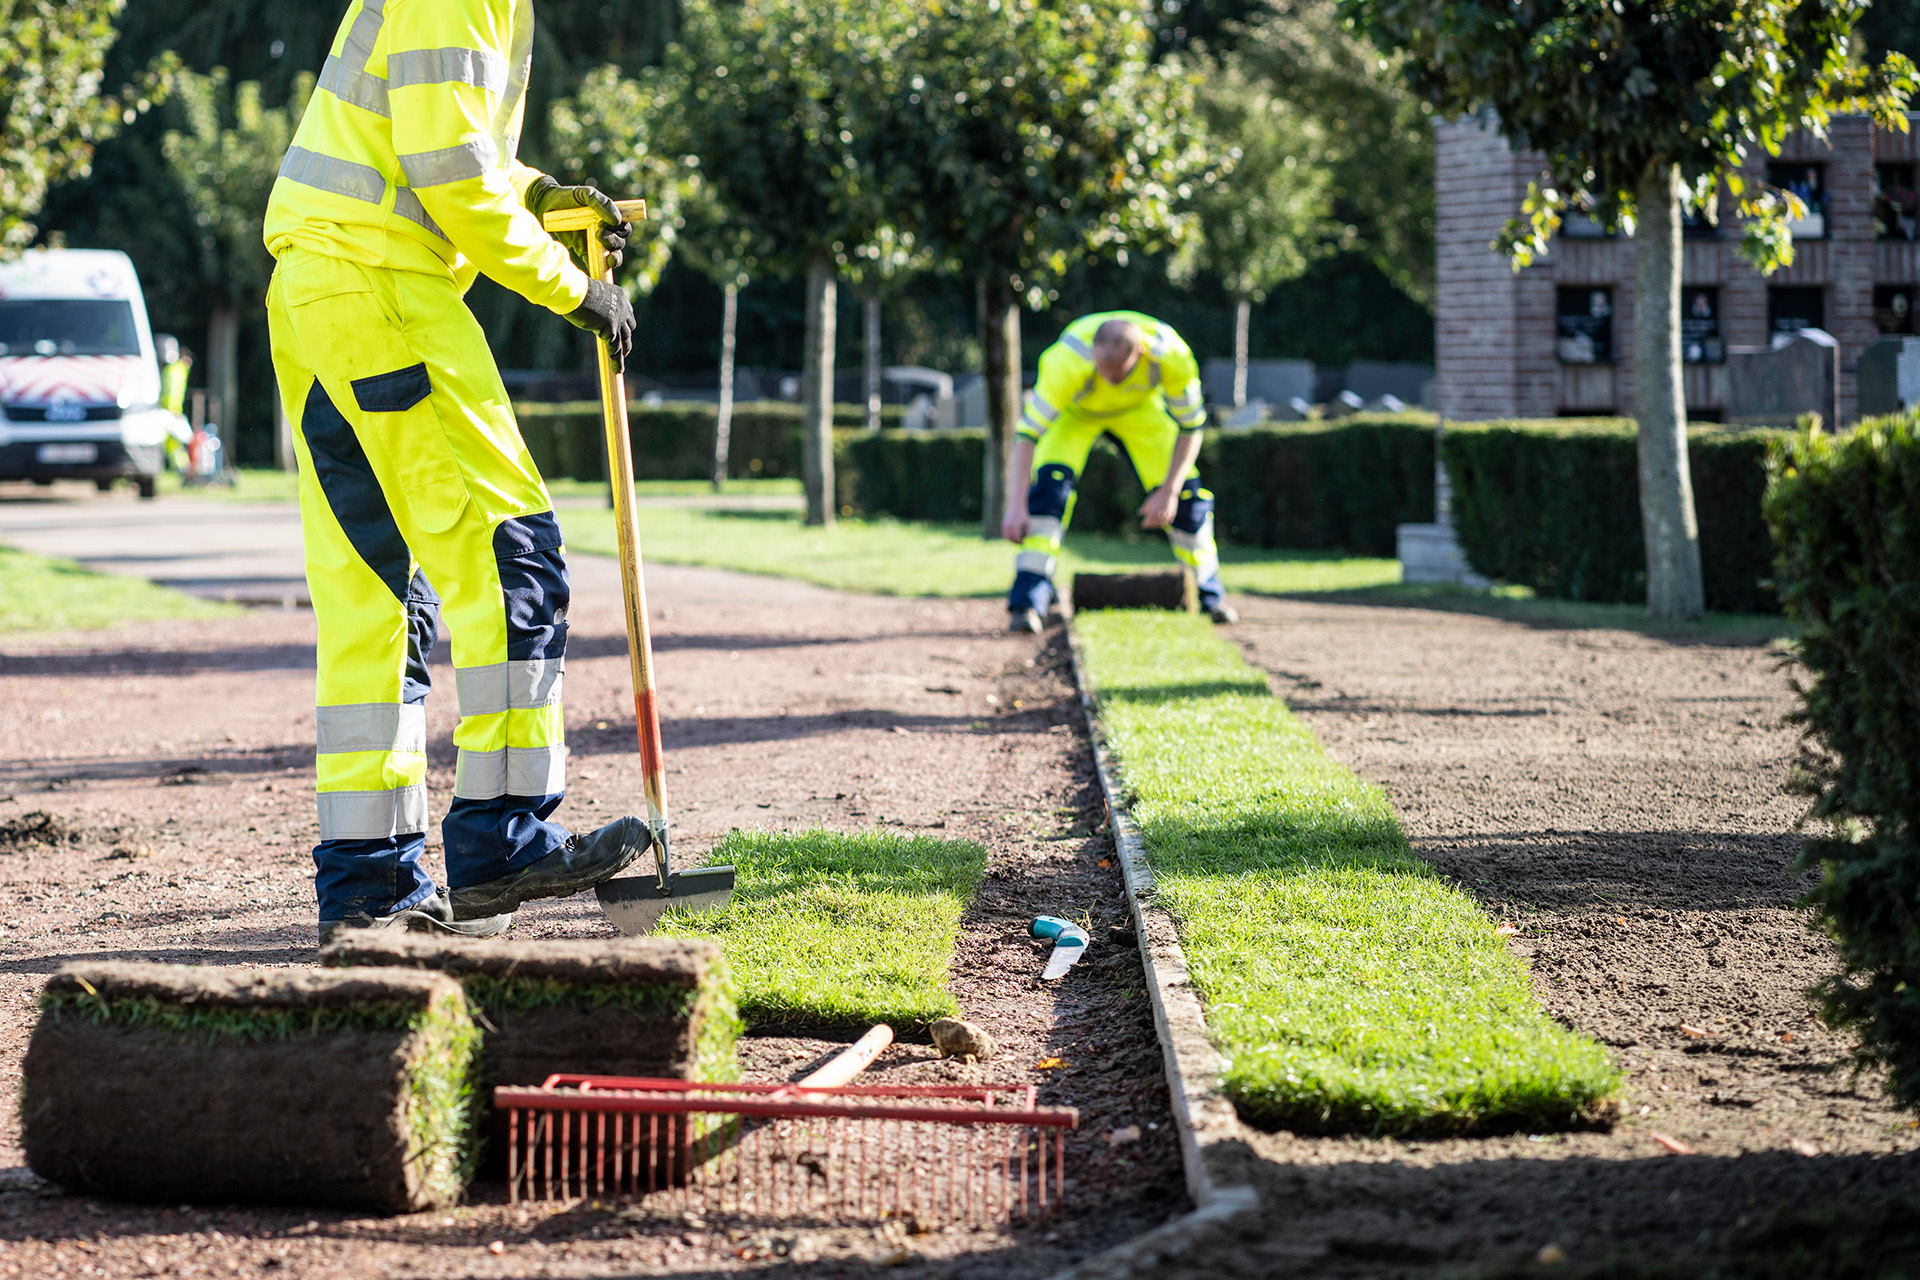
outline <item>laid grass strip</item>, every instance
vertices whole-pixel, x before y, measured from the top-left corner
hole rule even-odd
[[[946,986],[962,910],[980,883],[986,852],[976,843],[875,832],[843,833],[815,829],[804,833],[733,831],[710,852],[708,862],[735,864],[739,876],[732,904],[724,911],[698,914],[668,912],[657,932],[665,935],[714,938],[726,951],[741,1014],[750,1025],[849,1028],[885,1021],[902,1032],[959,1011]]]
[[[0,632],[99,629],[156,620],[212,618],[237,614],[239,606],[202,600],[140,579],[95,573],[72,561],[44,557],[0,545]]]
[[[1106,732],[1120,763],[1164,904],[1175,918],[1212,1035],[1227,1059],[1225,1086],[1245,1120],[1263,1127],[1414,1134],[1564,1127],[1591,1121],[1607,1111],[1621,1076],[1602,1047],[1548,1019],[1529,990],[1528,977],[1478,905],[1413,854],[1383,793],[1333,760],[1232,646],[1214,636],[1204,618],[1164,613],[1084,613],[1075,620]]]
[[[842,519],[831,529],[809,528],[791,511],[648,508],[643,504],[638,513],[644,557],[652,561],[701,565],[798,579],[842,590],[898,596],[991,597],[1003,595],[1012,580],[1014,548],[1005,542],[982,539],[977,525]],[[1400,581],[1398,561],[1307,551],[1280,551],[1223,546],[1223,579],[1230,590],[1281,594],[1361,589]],[[1163,536],[1069,535],[1060,558],[1059,579],[1063,584],[1075,571],[1177,567]],[[616,550],[611,518],[604,509],[572,507],[559,511],[570,551],[608,554]]]

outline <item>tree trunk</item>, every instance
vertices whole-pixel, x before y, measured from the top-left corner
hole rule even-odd
[[[1020,413],[1021,391],[1020,317],[1017,302],[1007,276],[993,272],[976,277],[976,298],[980,321],[987,408],[987,443],[983,457],[983,537],[999,539],[1003,510],[1006,461]]]
[[[1250,320],[1250,301],[1245,295],[1236,298],[1234,350],[1233,408],[1237,410],[1245,407],[1247,399],[1249,336]]]
[[[1663,164],[1650,168],[1639,183],[1635,257],[1634,354],[1640,500],[1647,567],[1647,613],[1650,618],[1672,620],[1700,617],[1704,609],[1698,533],[1687,449],[1680,337],[1682,246],[1682,228],[1677,166]]]
[[[865,378],[868,430],[879,430],[881,423],[882,364],[881,357],[881,304],[877,295],[866,297],[863,302]]]
[[[835,520],[835,505],[832,426],[834,361],[837,294],[834,265],[827,253],[818,252],[809,267],[803,382],[804,481],[807,499],[807,524],[831,527]]]
[[[713,489],[719,492],[728,476],[731,420],[733,410],[734,372],[738,285],[733,279],[724,285],[723,320],[720,357],[719,394],[713,457],[710,480]]]
[[[210,393],[210,418],[219,425],[224,451],[231,457],[236,447],[238,407],[237,346],[239,323],[238,306],[232,302],[222,301],[213,306],[208,323],[208,389]]]

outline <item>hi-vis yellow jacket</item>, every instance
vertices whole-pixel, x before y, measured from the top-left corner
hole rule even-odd
[[[539,305],[564,315],[585,300],[588,279],[520,201],[538,172],[516,161],[534,33],[533,0],[352,0],[271,194],[263,234],[271,254],[297,247],[375,267],[450,275],[463,292],[479,271]]]
[[[1200,429],[1206,418],[1197,362],[1187,344],[1170,325],[1138,312],[1113,311],[1086,315],[1071,323],[1058,341],[1040,355],[1036,387],[1026,397],[1018,434],[1037,441],[1064,414],[1096,422],[1128,415],[1163,398],[1166,412],[1182,433]],[[1107,383],[1095,370],[1091,343],[1100,327],[1110,320],[1130,320],[1140,327],[1147,347],[1127,378],[1117,385]]]

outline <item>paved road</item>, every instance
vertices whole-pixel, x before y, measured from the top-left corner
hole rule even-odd
[[[206,598],[265,605],[299,605],[311,603],[303,569],[298,511],[291,502],[251,503],[170,496],[144,503],[124,489],[101,495],[89,484],[60,484],[45,489],[19,483],[0,483],[0,543],[35,553],[75,560],[95,571],[140,577]],[[642,498],[647,506],[690,508],[713,506],[792,509],[802,505],[798,496],[753,494],[711,498],[699,494]],[[597,588],[602,574],[618,589],[614,563],[606,557],[574,556],[575,581]],[[566,499],[558,505],[598,505],[595,499]]]

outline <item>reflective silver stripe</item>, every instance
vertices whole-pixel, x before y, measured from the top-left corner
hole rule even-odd
[[[1149,361],[1149,387],[1158,388],[1163,381],[1162,372],[1162,366],[1156,361]]]
[[[1142,325],[1142,330],[1147,348],[1152,355],[1157,358],[1164,356],[1168,346],[1168,339],[1166,333],[1150,331]]]
[[[564,658],[534,658],[466,668],[456,668],[455,674],[458,699],[462,716],[493,714],[512,709],[532,709],[560,700],[563,682]]]
[[[532,0],[516,0],[513,21],[513,40],[508,53],[509,74],[506,90],[497,105],[492,124],[492,134],[501,163],[510,165],[517,155],[519,136],[516,130],[530,74],[535,27],[535,20]]]
[[[1047,537],[1057,543],[1063,534],[1063,523],[1059,518],[1048,516],[1030,516],[1028,522],[1028,537]]]
[[[491,51],[456,47],[390,52],[387,61],[387,85],[394,89],[424,85],[453,83],[469,85],[497,95],[505,90],[508,79],[507,65],[499,55]]]
[[[1055,558],[1047,553],[1034,551],[1022,551],[1017,554],[1015,564],[1016,572],[1033,572],[1051,579],[1055,564]]]
[[[407,188],[396,189],[395,198],[394,213],[416,223],[443,240],[451,240],[429,215],[415,194]]]
[[[1028,391],[1026,399],[1026,407],[1028,411],[1036,414],[1050,424],[1058,418],[1060,410],[1052,406],[1038,395],[1037,391]]]
[[[462,799],[489,800],[505,795],[526,796],[555,795],[565,790],[565,769],[566,749],[563,743],[529,748],[513,747],[484,752],[461,749],[457,758],[454,795]]]
[[[410,186],[417,189],[441,185],[484,176],[487,172],[498,167],[499,149],[492,137],[478,136],[465,143],[432,151],[399,155],[398,160]]]
[[[320,154],[299,146],[291,146],[279,171],[279,176],[295,183],[374,204],[383,203],[387,184],[378,170],[370,166]]]
[[[423,783],[390,790],[318,792],[316,799],[321,840],[350,839],[381,839],[392,835],[421,833],[426,830],[428,811],[426,787]]]
[[[1190,551],[1197,551],[1202,541],[1200,534],[1183,531],[1168,525],[1165,531],[1169,541],[1177,547]]]
[[[387,82],[366,72],[349,70],[340,57],[328,55],[317,83],[318,88],[326,90],[342,101],[387,118],[391,117]]]
[[[1169,408],[1179,411],[1192,409],[1199,406],[1202,402],[1199,395],[1168,395],[1167,402]]]
[[[318,754],[379,751],[404,752],[425,752],[426,733],[424,706],[416,704],[369,703],[325,706],[316,709],[316,740]]]
[[[1060,340],[1061,344],[1083,358],[1091,360],[1093,356],[1092,350],[1089,344],[1071,333],[1064,333]]]

